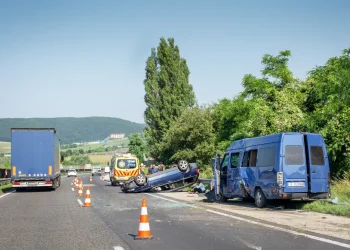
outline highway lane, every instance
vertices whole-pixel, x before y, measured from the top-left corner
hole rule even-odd
[[[1,223],[0,232],[0,249],[121,249],[146,250],[165,249],[169,250],[182,249],[272,249],[313,249],[317,250],[342,249],[346,248],[272,229],[205,211],[180,202],[174,202],[167,200],[156,194],[127,194],[120,192],[120,187],[114,187],[107,183],[102,181],[99,176],[94,176],[91,188],[91,198],[93,207],[89,208],[80,207],[77,201],[77,191],[71,192],[71,185],[73,178],[63,178],[61,187],[54,192],[34,192],[12,193],[0,199],[0,219]],[[137,241],[132,238],[138,231],[142,197],[146,198],[151,232],[154,237],[152,240]],[[82,176],[84,184],[89,184],[89,176]],[[84,202],[84,197],[79,199]],[[58,221],[53,220],[54,216]]]
[[[105,221],[111,229],[119,235],[135,249],[252,249],[281,249],[282,245],[284,249],[323,249],[327,250],[332,249],[348,249],[346,248],[272,229],[216,214],[210,213],[204,210],[196,208],[180,202],[173,202],[167,199],[163,199],[160,195],[134,194],[127,194],[120,192],[120,188],[111,186],[97,177],[92,180],[97,186],[92,189],[94,208],[99,217]],[[146,198],[150,222],[151,231],[154,236],[154,240],[141,242],[132,240],[132,235],[137,234],[141,203],[142,198]]]
[[[50,249],[54,250],[59,249],[106,249],[111,250],[119,246],[125,249],[132,249],[102,221],[95,213],[92,209],[80,207],[77,201],[76,192],[71,191],[71,185],[72,178],[62,178],[62,185],[55,191],[40,191],[12,193],[0,198],[0,249],[9,250],[31,250]]]

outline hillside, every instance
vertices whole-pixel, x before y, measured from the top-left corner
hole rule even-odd
[[[66,117],[62,118],[4,118],[0,119],[0,141],[10,141],[11,137],[10,130],[12,128],[33,128],[54,127],[56,130],[62,144],[67,144],[75,142],[83,142],[103,139],[112,133],[124,133],[128,135],[135,132],[140,132],[145,128],[145,124],[140,124],[117,118],[103,117],[93,117],[75,118]]]

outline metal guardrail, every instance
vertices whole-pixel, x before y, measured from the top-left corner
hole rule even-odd
[[[204,184],[210,184],[212,179],[208,179],[200,178],[198,179]]]
[[[0,178],[0,186],[3,185],[7,184],[11,182],[11,178]]]

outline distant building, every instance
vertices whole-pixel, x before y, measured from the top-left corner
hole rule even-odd
[[[123,139],[125,136],[125,134],[110,134],[108,138],[113,139]]]

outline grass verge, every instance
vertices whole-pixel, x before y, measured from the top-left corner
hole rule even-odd
[[[317,212],[335,215],[350,217],[350,205],[334,205],[330,203],[323,201],[313,201],[315,202],[305,204],[300,207],[304,210]],[[339,202],[346,202],[350,204],[350,173],[346,173],[341,179],[334,180],[331,184],[331,198],[337,197]]]
[[[12,191],[13,187],[12,189],[12,185],[10,182],[9,184],[1,185],[0,188],[0,194],[5,193],[11,191]]]

